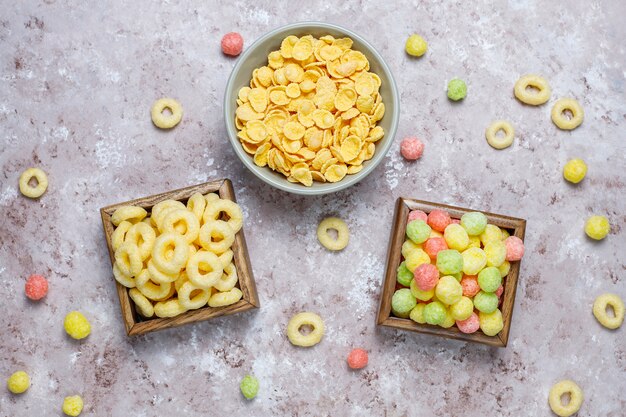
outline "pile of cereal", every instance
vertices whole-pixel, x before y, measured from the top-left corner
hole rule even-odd
[[[252,156],[256,165],[266,166],[285,175],[290,182],[311,186],[314,182],[338,182],[347,175],[359,172],[364,161],[371,159],[375,152],[375,145],[384,135],[384,129],[376,124],[384,116],[385,106],[379,93],[381,81],[378,75],[369,71],[369,61],[363,53],[351,49],[353,42],[350,38],[336,39],[329,35],[318,38],[308,35],[303,37],[289,36],[282,41],[280,49],[268,54],[268,65],[253,70],[250,86],[241,88],[238,94],[235,122],[243,149]]]
[[[392,298],[392,313],[397,317],[410,319],[421,324],[429,324],[449,328],[456,325],[462,333],[474,333],[479,329],[488,336],[495,336],[503,329],[502,314],[498,307],[504,290],[504,282],[511,266],[510,262],[519,261],[525,252],[522,240],[493,224],[489,224],[486,216],[479,212],[468,212],[461,217],[460,221],[453,219],[446,211],[436,209],[427,214],[420,210],[410,211],[406,231],[407,238],[401,249],[403,260],[397,271],[397,288]]]
[[[233,304],[242,298],[242,292],[237,286],[238,278],[231,248],[236,234],[242,227],[242,210],[234,201],[220,198],[215,192],[205,195],[196,192],[187,202],[186,207],[181,201],[167,200],[157,203],[152,209],[150,215],[142,207],[126,206],[117,209],[113,214],[111,220],[116,227],[111,237],[115,258],[113,273],[118,282],[128,288],[130,298],[134,301],[137,312],[145,317],[174,317],[186,311],[206,306],[219,307]]]

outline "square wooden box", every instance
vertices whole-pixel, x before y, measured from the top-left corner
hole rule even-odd
[[[206,306],[196,310],[191,310],[175,317],[169,318],[144,318],[137,314],[134,304],[128,293],[129,289],[117,282],[114,278],[111,271],[110,279],[116,286],[126,330],[129,336],[136,335],[206,320],[220,316],[233,314],[253,309],[260,306],[246,244],[243,228],[236,234],[232,249],[234,254],[233,258],[238,274],[238,286],[243,294],[242,299],[232,305],[216,308]],[[111,237],[115,227],[111,221],[111,216],[117,208],[127,205],[134,205],[142,207],[149,212],[154,205],[166,199],[178,200],[184,203],[196,192],[203,194],[217,192],[221,198],[236,201],[231,181],[227,179],[222,179],[134,200],[108,206],[100,209],[101,216],[112,266],[114,262],[114,252],[112,248]]]
[[[427,213],[435,209],[441,209],[446,211],[454,218],[459,219],[464,214],[475,210],[411,199],[398,198],[393,223],[388,250],[385,275],[381,293],[379,309],[377,319],[377,325],[385,326],[448,338],[485,344],[498,347],[506,347],[508,340],[521,261],[511,262],[511,269],[505,280],[503,298],[501,308],[504,326],[501,332],[495,336],[487,336],[479,330],[471,335],[460,332],[456,326],[447,329],[437,326],[417,323],[411,320],[391,316],[391,300],[396,288],[396,271],[401,261],[401,249],[404,239],[409,210],[421,210]],[[508,230],[510,234],[524,240],[526,220],[502,215],[483,212],[488,217],[488,222]]]

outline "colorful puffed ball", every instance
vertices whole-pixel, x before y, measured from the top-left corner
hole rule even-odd
[[[259,387],[259,383],[257,378],[251,375],[247,375],[240,381],[240,389],[244,397],[249,400],[255,398],[258,392]]]
[[[406,233],[407,237],[416,244],[420,244],[426,241],[429,237],[431,232],[431,227],[422,220],[417,219],[412,221],[407,224]]]
[[[505,243],[501,240],[491,240],[485,244],[483,249],[487,258],[487,266],[499,267],[505,262],[506,258],[507,251]]]
[[[441,274],[449,275],[456,274],[462,271],[463,267],[463,257],[459,251],[451,249],[446,250],[438,251],[436,264],[438,269]]]
[[[504,328],[502,314],[499,309],[495,309],[494,311],[489,313],[485,312],[479,312],[479,318],[480,328],[486,336],[494,336],[500,332]]]
[[[432,299],[434,295],[434,289],[424,291],[420,290],[415,281],[414,279],[411,283],[410,288],[411,293],[417,300],[424,301],[428,301]]]
[[[478,284],[476,276],[472,276],[464,275],[460,283],[462,287],[463,291],[463,296],[469,297],[473,297],[480,291],[480,287]]]
[[[563,177],[568,181],[575,184],[581,182],[584,178],[587,172],[587,166],[582,159],[573,159],[568,161],[565,165],[563,169]]]
[[[495,292],[502,283],[502,278],[499,269],[495,267],[488,267],[479,272],[477,280],[479,285],[482,291],[490,293]]]
[[[435,288],[439,280],[439,272],[436,266],[429,264],[421,264],[414,272],[414,278],[417,285],[420,290],[425,291],[431,290]]]
[[[406,262],[406,266],[410,271],[415,272],[416,268],[425,263],[430,263],[430,257],[423,250],[418,248],[407,255],[405,262]]]
[[[243,38],[239,33],[235,32],[231,32],[224,35],[221,41],[221,46],[222,50],[225,55],[236,56],[242,52],[244,43]]]
[[[451,305],[456,303],[461,300],[463,291],[461,285],[454,277],[450,276],[444,276],[440,278],[438,283],[435,289],[435,295],[437,299],[446,304]]]
[[[433,325],[439,325],[445,321],[447,312],[445,306],[440,301],[434,301],[424,306],[423,317],[426,323]]]
[[[419,57],[425,54],[427,50],[428,46],[427,42],[419,35],[413,33],[407,40],[405,46],[405,50],[409,55]]]
[[[406,267],[406,263],[403,261],[399,266],[397,269],[397,282],[401,285],[406,287],[410,287],[411,281],[414,277],[414,274]]]
[[[444,233],[444,238],[449,248],[457,250],[460,252],[465,250],[469,244],[469,236],[464,228],[460,224],[452,223],[446,227]]]
[[[427,304],[423,303],[418,303],[411,311],[409,317],[409,318],[417,323],[422,324],[426,323],[426,322],[423,315],[424,309],[425,308]]]
[[[446,308],[445,313],[446,311],[446,314],[443,321],[438,325],[441,327],[445,328],[449,328],[455,325],[455,321],[451,313],[449,308]]]
[[[359,348],[354,348],[349,354],[347,360],[348,366],[352,369],[361,369],[367,366],[368,362],[368,353],[366,350]]]
[[[413,137],[408,137],[403,139],[401,143],[401,153],[404,158],[411,161],[419,159],[422,155],[425,147],[424,143],[417,138]]]
[[[476,294],[473,301],[475,308],[481,312],[486,313],[491,313],[495,311],[498,307],[499,301],[498,297],[493,293],[481,291]]]
[[[487,263],[487,259],[486,255],[482,249],[475,247],[471,247],[462,252],[463,264],[463,273],[467,275],[475,275],[483,269]]]
[[[605,216],[594,215],[589,218],[586,223],[585,227],[585,231],[587,235],[591,238],[595,240],[602,240],[607,236],[610,231],[610,225],[608,220]]]
[[[484,246],[490,241],[495,240],[502,240],[503,234],[502,230],[497,226],[492,224],[488,224],[485,228],[484,232],[480,236],[480,240]]]
[[[431,237],[424,243],[423,250],[428,254],[431,259],[435,259],[439,251],[448,249],[447,243],[445,241],[442,237]]]
[[[44,276],[38,275],[31,275],[28,279],[25,285],[25,293],[28,298],[34,301],[40,300],[47,294],[48,290],[48,282]]]
[[[457,326],[462,333],[470,334],[476,332],[480,327],[480,322],[479,317],[476,313],[472,312],[470,316],[464,320],[457,320],[456,323]]]
[[[472,300],[464,295],[460,300],[455,303],[449,306],[449,310],[454,320],[459,321],[465,320],[471,316],[474,310],[474,306]]]
[[[64,399],[62,407],[63,412],[68,416],[73,417],[77,417],[82,412],[84,404],[82,398],[77,395],[69,396]]]
[[[478,236],[482,234],[485,230],[488,223],[486,216],[482,213],[478,212],[470,212],[464,214],[461,218],[461,225],[466,231],[469,236]]]
[[[30,386],[30,377],[26,372],[22,371],[17,371],[10,376],[7,381],[7,387],[10,392],[14,394],[20,394],[25,392]]]
[[[393,312],[397,317],[406,318],[408,317],[411,310],[415,307],[417,303],[416,298],[412,295],[411,290],[407,288],[397,290],[394,294],[393,293],[391,307]]]
[[[81,313],[77,311],[72,311],[66,315],[64,322],[64,328],[68,335],[75,339],[82,339],[86,337],[90,334],[91,328],[90,324],[86,317]]]
[[[408,219],[407,221],[410,222],[418,219],[422,220],[426,222],[427,220],[427,214],[424,212],[420,210],[413,210],[409,212]]]
[[[510,236],[505,239],[506,253],[506,261],[517,261],[521,260],[524,254],[525,249],[524,244],[522,240],[516,236]]]
[[[433,209],[428,215],[428,223],[431,228],[439,232],[444,232],[447,226],[451,224],[451,218],[449,214],[445,211],[437,209]]]
[[[465,98],[467,93],[467,87],[465,82],[460,79],[456,78],[449,81],[447,89],[447,95],[450,100],[457,101],[461,100]]]
[[[506,261],[499,267],[498,268],[502,277],[505,277],[510,271],[511,265],[509,261]]]

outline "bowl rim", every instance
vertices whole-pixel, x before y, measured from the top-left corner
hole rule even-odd
[[[229,76],[224,94],[223,104],[224,120],[229,141],[238,157],[248,169],[258,178],[268,184],[281,190],[300,195],[320,195],[339,191],[347,188],[357,183],[371,173],[382,161],[388,152],[397,131],[400,111],[400,102],[397,87],[391,70],[379,52],[364,38],[351,30],[335,24],[315,21],[304,21],[278,27],[264,34],[251,44],[238,59]],[[336,183],[325,183],[320,187],[314,188],[288,182],[286,178],[279,180],[270,176],[273,172],[262,173],[261,169],[270,169],[265,167],[257,167],[242,147],[237,138],[236,130],[230,109],[231,98],[229,91],[233,90],[235,77],[240,71],[242,66],[255,51],[259,45],[268,39],[278,34],[292,30],[300,30],[307,27],[318,29],[330,29],[341,32],[363,44],[368,51],[379,63],[388,81],[394,111],[390,116],[392,118],[389,131],[384,133],[389,139],[381,146],[377,150],[371,161],[359,172],[349,176]]]

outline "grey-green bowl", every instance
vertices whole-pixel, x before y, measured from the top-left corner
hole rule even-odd
[[[346,188],[365,178],[381,162],[388,151],[396,132],[399,118],[399,95],[391,72],[378,52],[360,36],[351,31],[336,25],[318,22],[301,22],[278,28],[264,35],[245,50],[238,60],[230,76],[226,87],[224,103],[224,116],[229,139],[237,155],[248,169],[263,181],[279,189],[301,195],[319,195],[338,191]],[[249,84],[254,69],[267,64],[267,57],[269,53],[280,48],[281,40],[290,35],[303,36],[308,34],[318,37],[329,34],[335,37],[350,37],[353,41],[353,49],[360,51],[367,57],[370,63],[370,71],[375,72],[381,79],[380,93],[385,104],[385,116],[377,123],[385,130],[385,135],[376,145],[376,151],[373,158],[365,162],[362,170],[335,183],[324,183],[314,182],[311,187],[289,182],[281,173],[275,172],[268,167],[260,167],[254,164],[252,156],[245,152],[237,137],[235,122],[236,101],[239,89]]]

